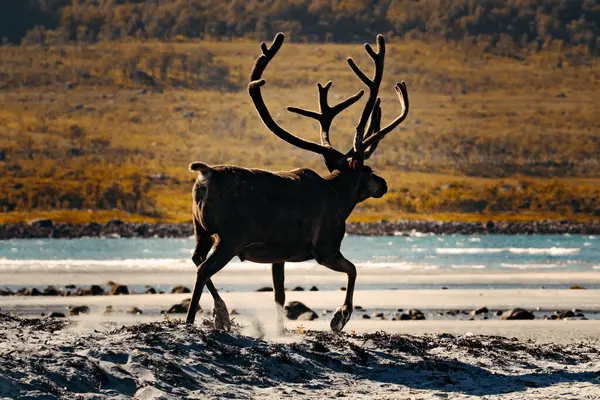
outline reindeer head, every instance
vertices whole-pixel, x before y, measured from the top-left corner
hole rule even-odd
[[[318,120],[321,126],[320,143],[305,140],[286,131],[273,120],[262,98],[261,88],[265,83],[262,77],[265,68],[281,47],[285,36],[278,32],[269,48],[265,43],[261,44],[262,54],[256,61],[251,74],[251,81],[248,87],[248,91],[261,118],[267,127],[277,136],[295,146],[322,155],[330,172],[338,171],[338,173],[349,177],[354,183],[357,189],[357,202],[363,201],[371,197],[380,198],[387,192],[387,184],[385,180],[374,173],[365,163],[376,149],[381,139],[404,121],[408,113],[409,105],[406,85],[404,81],[396,84],[395,88],[402,106],[402,113],[385,127],[381,129],[381,101],[378,94],[383,75],[385,51],[385,43],[382,35],[377,35],[377,53],[369,44],[365,44],[365,49],[376,65],[373,79],[366,76],[358,67],[350,57],[347,61],[350,67],[369,90],[369,96],[357,125],[352,149],[344,154],[332,147],[329,137],[329,131],[334,117],[358,101],[365,94],[363,90],[334,106],[329,106],[327,97],[332,84],[331,80],[326,85],[317,84],[319,95],[319,113],[294,107],[288,107],[289,111]]]

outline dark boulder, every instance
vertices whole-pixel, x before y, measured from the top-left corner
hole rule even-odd
[[[143,314],[142,310],[135,306],[130,306],[128,310],[127,309],[127,314],[138,315],[139,315]]]
[[[104,289],[101,286],[97,285],[91,285],[89,291],[92,296],[95,296],[104,295],[105,293]]]
[[[516,309],[509,310],[503,313],[501,319],[504,320],[533,320],[535,317],[533,313],[529,311],[525,310],[521,308],[514,308]]]
[[[476,309],[470,312],[472,313],[469,314],[474,315],[486,314],[489,312],[488,308],[484,306]]]
[[[297,320],[299,316],[306,313],[313,313],[316,319],[318,316],[315,312],[302,303],[297,301],[292,301],[285,306],[285,310],[287,318],[291,320]],[[306,318],[306,316],[303,317]]]
[[[408,313],[412,320],[425,320],[426,318],[424,314],[424,313],[417,309],[412,309],[408,311]]]
[[[167,310],[166,311],[167,314],[183,314],[187,313],[188,309],[188,307],[187,307],[182,304],[174,304]]]
[[[53,221],[50,219],[34,219],[29,221],[28,220],[28,225],[34,228],[49,229],[51,229],[54,225]]]
[[[29,289],[27,288],[20,288],[15,294],[19,296],[37,296],[41,295],[41,292],[36,288]]]
[[[112,287],[109,294],[112,295],[129,295],[129,290],[127,286],[118,284],[115,283]]]
[[[52,318],[64,318],[66,317],[64,313],[60,312],[53,312],[47,317]]]
[[[271,287],[262,287],[258,289],[257,288],[256,292],[273,292],[273,288]]]
[[[380,320],[385,320],[385,316],[383,312],[374,312],[376,313],[372,313],[371,316],[372,318]]]
[[[568,318],[572,318],[576,316],[575,312],[568,310],[569,311],[557,312],[554,314],[558,314],[559,318],[562,319]]]
[[[48,286],[42,291],[42,295],[45,296],[58,296],[63,294],[62,292],[57,289],[53,286]]]
[[[311,291],[319,291],[318,287],[314,286],[313,286],[308,290]]]
[[[169,309],[165,311],[165,313],[170,314],[184,314],[188,312],[188,310],[191,300],[191,298],[187,298],[189,299],[184,299],[181,303],[172,305]],[[200,312],[202,308],[198,307],[198,312]]]
[[[173,287],[171,293],[175,294],[179,294],[190,293],[191,291],[190,289],[182,285],[178,285],[178,286]]]
[[[83,314],[89,314],[91,309],[87,306],[70,306],[69,305],[68,310],[69,315],[74,316],[80,315]]]

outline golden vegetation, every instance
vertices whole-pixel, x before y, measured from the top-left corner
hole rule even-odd
[[[259,50],[256,42],[243,41],[221,42],[183,40],[171,43],[149,41],[48,46],[0,47],[0,213],[0,221],[56,210],[64,220],[96,219],[100,214],[86,210],[105,210],[105,216],[120,210],[125,220],[136,214],[147,220],[188,220],[192,177],[186,167],[192,160],[276,169],[308,167],[325,172],[321,158],[291,147],[268,132],[256,114],[245,90],[250,68]],[[363,219],[440,216],[492,219],[494,214],[512,218],[597,218],[600,208],[600,116],[596,109],[600,87],[600,66],[595,59],[571,65],[560,46],[530,53],[522,60],[490,54],[475,45],[389,39],[386,76],[382,89],[384,120],[389,120],[400,110],[392,89],[395,80],[407,80],[412,110],[406,123],[382,142],[370,163],[389,183],[391,193],[381,199],[360,204],[354,218]],[[318,140],[318,125],[284,110],[287,105],[312,108],[316,107],[316,82],[334,81],[332,96],[342,98],[353,94],[362,86],[344,62],[349,55],[365,68],[370,62],[359,45],[286,44],[265,77],[267,81],[264,91],[269,108],[280,123],[303,137]],[[359,105],[333,122],[333,143],[344,150],[350,145]]]

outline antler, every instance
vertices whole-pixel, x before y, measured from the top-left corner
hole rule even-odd
[[[317,83],[319,94],[319,109],[320,113],[315,112],[295,107],[287,107],[288,111],[304,116],[318,120],[321,126],[321,144],[332,147],[329,137],[329,131],[332,121],[338,114],[358,101],[364,93],[364,90],[361,90],[356,94],[332,107],[329,106],[327,96],[332,84],[330,80],[324,87],[319,83]]]
[[[382,115],[380,104],[382,99],[377,98],[369,123],[369,127],[365,136],[365,140],[372,136],[376,132],[380,130],[381,119]],[[375,142],[375,143],[367,147],[363,145],[365,149],[364,154],[364,160],[368,159],[376,149],[379,142]]]
[[[366,138],[362,144],[364,149],[368,149],[365,153],[365,159],[367,159],[373,152],[377,146],[378,142],[386,135],[393,130],[406,119],[409,109],[409,103],[406,83],[403,81],[396,84],[395,88],[402,106],[402,111],[400,115],[384,128],[377,131]],[[376,108],[373,113],[372,120],[372,126],[379,102],[378,102]],[[379,109],[379,114],[377,118],[381,119],[381,112]],[[379,123],[377,123],[377,128],[379,128]]]
[[[362,155],[364,151],[365,147],[363,143],[364,136],[367,123],[374,109],[378,95],[379,88],[383,75],[385,51],[385,42],[382,35],[377,35],[377,44],[378,50],[376,53],[369,44],[365,44],[365,49],[375,64],[375,71],[373,79],[367,77],[354,62],[352,58],[348,58],[347,61],[350,67],[363,83],[369,88],[370,92],[369,96],[358,124],[356,127],[356,133],[354,139],[354,144],[353,148],[355,153]]]
[[[299,148],[327,156],[334,152],[336,156],[340,153],[330,147],[329,143],[323,145],[303,139],[288,132],[279,126],[272,118],[264,102],[261,92],[261,87],[265,84],[265,80],[261,79],[263,73],[268,64],[274,57],[284,42],[284,34],[278,32],[269,48],[264,42],[261,45],[262,55],[258,57],[252,70],[251,77],[251,81],[248,86],[248,91],[252,99],[256,109],[263,122],[267,127],[271,131],[277,136],[287,142]],[[306,116],[309,112],[302,110]],[[320,115],[319,120],[325,119]]]

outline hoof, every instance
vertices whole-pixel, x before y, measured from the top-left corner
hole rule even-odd
[[[350,319],[351,313],[346,305],[338,308],[335,313],[330,323],[331,330],[334,332],[341,332],[344,327]]]
[[[281,323],[278,321],[276,329],[276,334],[279,336],[289,336],[289,331],[285,329],[284,323],[282,321]]]
[[[224,302],[220,298],[214,302],[213,314],[214,318],[214,325],[215,329],[220,330],[231,331],[231,324],[228,310]]]

